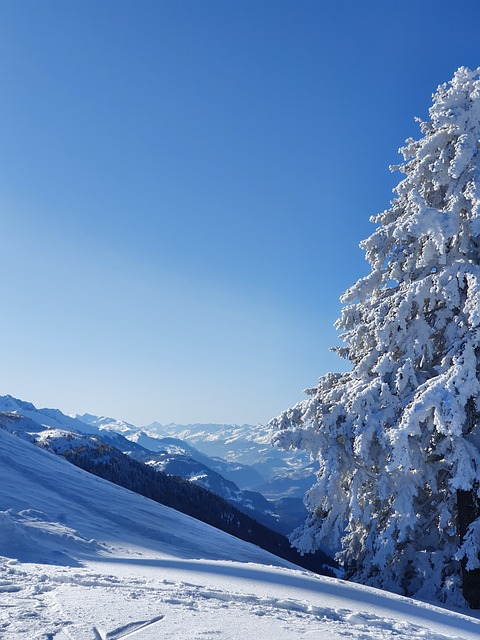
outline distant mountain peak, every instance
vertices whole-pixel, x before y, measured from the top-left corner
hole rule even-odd
[[[74,415],[75,419],[79,420],[91,426],[93,426],[101,430],[112,430],[123,434],[128,433],[134,433],[140,430],[138,427],[132,424],[119,419],[105,416],[99,416],[88,413]]]
[[[0,397],[0,410],[6,412],[14,412],[19,409],[30,411],[36,411],[36,407],[32,403],[21,400],[9,394]]]

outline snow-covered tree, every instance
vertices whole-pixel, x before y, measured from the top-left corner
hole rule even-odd
[[[321,463],[317,482],[305,496],[309,516],[304,526],[292,533],[292,543],[305,553],[320,548],[334,549],[351,579],[407,595],[480,608],[480,107],[480,70],[459,69],[449,83],[439,87],[429,112],[430,121],[421,123],[422,139],[407,140],[399,170],[404,174],[389,209],[371,220],[379,226],[372,236],[361,243],[372,270],[342,296],[343,312],[337,323],[346,346],[336,350],[353,365],[348,373],[329,374],[320,379],[318,386],[306,392],[310,397],[272,421],[276,429],[274,439],[282,447],[310,450]]]

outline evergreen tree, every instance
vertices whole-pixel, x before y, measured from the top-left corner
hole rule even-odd
[[[321,461],[318,481],[305,496],[309,516],[304,526],[292,533],[292,543],[305,553],[320,548],[335,550],[351,579],[400,593],[460,605],[480,606],[480,323],[480,70],[459,69],[449,83],[439,87],[429,112],[430,121],[421,123],[422,139],[409,139],[401,152],[405,160],[398,168],[404,175],[389,209],[371,220],[379,226],[372,236],[361,243],[372,270],[342,296],[343,312],[337,323],[346,346],[336,350],[352,364],[350,372],[325,375],[314,389],[306,390],[309,397],[274,420],[276,443],[283,447],[309,450]]]

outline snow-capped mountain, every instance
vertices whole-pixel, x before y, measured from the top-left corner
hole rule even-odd
[[[228,480],[210,468],[189,456],[177,453],[160,452],[156,454],[144,452],[131,452],[131,457],[143,462],[153,468],[169,475],[178,476],[205,488],[234,505],[240,510],[257,521],[274,530],[286,535],[303,522],[306,516],[306,510],[302,503],[299,505],[288,505],[289,509],[280,501],[275,502],[269,501],[259,493],[241,489],[233,482]],[[297,512],[293,507],[297,506]]]
[[[83,414],[77,414],[73,417],[80,420],[84,423],[96,427],[100,431],[104,430],[111,431],[115,431],[126,436],[137,433],[139,429],[134,425],[126,422],[122,420],[103,416],[100,417],[89,413],[85,413]]]
[[[131,437],[125,442],[115,440],[115,433],[102,431],[102,438],[112,445],[129,454],[133,458],[167,474],[181,477],[205,488],[226,500],[254,519],[272,529],[288,535],[306,519],[307,512],[302,500],[294,498],[286,501],[282,495],[276,500],[268,500],[259,492],[240,488],[234,479],[248,486],[252,483],[252,478],[258,481],[259,475],[250,467],[206,456],[184,441],[174,438],[152,438],[139,431],[140,438]],[[154,451],[146,449],[149,445]]]
[[[0,424],[10,432],[16,431],[24,438],[58,453],[62,453],[72,448],[73,444],[77,448],[81,446],[88,447],[95,446],[96,441],[94,437],[101,437],[102,441],[123,451],[143,451],[142,447],[128,440],[119,432],[107,430],[101,430],[95,425],[88,424],[78,419],[64,414],[58,409],[38,409],[32,403],[7,396],[0,396]]]
[[[172,438],[181,441],[179,453],[188,455],[236,484],[241,488],[260,492],[268,499],[277,500],[285,497],[303,499],[306,489],[313,485],[318,467],[317,462],[312,462],[308,453],[295,451],[283,451],[270,445],[271,433],[269,427],[262,425],[205,424],[197,423],[185,425],[171,423],[166,425],[155,422],[143,427],[139,427],[114,418],[100,417],[88,414],[74,416],[95,429],[119,432],[130,440],[154,452],[165,451],[173,442],[168,443],[167,439]]]
[[[116,432],[120,433],[128,439],[144,448],[156,453],[167,453],[171,455],[176,454],[189,457],[217,472],[228,480],[237,484],[243,489],[250,489],[265,482],[265,478],[249,465],[236,460],[232,457],[228,461],[220,456],[214,457],[202,452],[191,443],[178,437],[164,436],[153,429],[147,428],[141,428],[114,418],[101,417],[90,414],[77,415],[74,417],[84,422],[96,430],[109,433]]]
[[[0,412],[17,414],[29,418],[33,421],[45,427],[74,431],[78,431],[83,433],[98,434],[99,432],[95,425],[90,425],[76,418],[65,415],[60,410],[47,408],[37,409],[32,403],[17,399],[10,395],[0,396]]]
[[[270,438],[271,440],[270,428],[261,425],[209,424],[196,423],[184,425],[172,423],[165,425],[158,422],[154,422],[144,427],[145,431],[157,434],[161,437],[177,437],[192,444],[210,456],[219,457],[249,465],[254,465],[261,454],[271,449]]]
[[[38,423],[30,418],[17,413],[0,412],[0,428],[52,452],[62,454],[72,449],[72,447],[86,449],[95,448],[100,440],[98,436],[86,434],[62,428],[52,427]]]
[[[156,435],[149,435],[143,431],[139,431],[128,436],[129,440],[138,444],[145,448],[155,452],[162,453],[166,452],[172,455],[180,455],[188,457],[206,466],[222,476],[229,481],[233,482],[243,489],[251,490],[254,487],[264,483],[264,478],[254,469],[250,466],[231,460],[227,461],[219,457],[213,457],[206,455],[191,444],[186,441],[179,438],[171,437],[161,437]]]
[[[165,425],[155,422],[143,428],[151,437],[172,437],[179,438],[192,445],[209,457],[215,457],[251,467],[263,479],[247,488],[261,492],[268,499],[274,500],[284,497],[303,499],[306,489],[315,483],[315,473],[318,467],[316,462],[312,462],[308,453],[289,450],[284,451],[271,445],[271,430],[263,425],[201,424],[191,424],[187,425],[171,424]],[[289,483],[284,483],[287,477]]]
[[[180,425],[170,425],[165,429],[170,432],[176,431],[190,439],[162,435],[157,423],[158,431],[149,427],[141,429],[117,419],[84,414],[76,418],[88,421],[89,425],[100,431],[103,439],[139,460],[168,473],[177,475],[203,486],[224,498],[258,521],[286,535],[305,521],[307,513],[303,503],[303,494],[314,482],[314,465],[303,465],[305,454],[298,463],[293,452],[276,452],[269,443],[270,434],[266,428],[259,426],[255,427],[230,425],[192,425],[188,428]],[[267,480],[253,466],[235,460],[235,452],[242,458],[247,450],[249,459],[255,459],[258,465],[267,468]],[[213,448],[211,456],[195,446],[192,441],[202,449],[205,443],[217,442],[217,448],[228,455],[228,459],[213,456],[217,449]],[[116,428],[132,445],[122,440],[115,442]],[[223,436],[227,443],[227,449],[221,449]],[[140,446],[138,450],[132,450],[135,444]],[[271,477],[274,470],[279,475]]]
[[[0,628],[7,640],[156,640],[160,638],[179,640],[210,637],[234,640],[245,637],[281,640],[299,640],[307,637],[339,640],[343,638],[381,640],[442,640],[451,639],[476,640],[480,634],[480,621],[476,618],[377,590],[311,574],[260,549],[159,504],[82,471],[60,458],[0,429],[0,589],[1,595]]]

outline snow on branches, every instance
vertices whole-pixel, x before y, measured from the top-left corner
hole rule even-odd
[[[480,381],[480,70],[458,69],[450,83],[438,87],[428,122],[421,122],[422,139],[409,139],[401,152],[405,162],[396,168],[404,175],[389,209],[371,219],[379,227],[362,245],[372,270],[342,296],[343,311],[336,325],[346,346],[340,350],[353,365],[349,373],[325,375],[314,389],[306,391],[310,397],[272,421],[276,430],[274,440],[279,446],[311,450],[321,463],[318,480],[305,497],[310,516],[303,527],[292,534],[292,541],[303,553],[319,548],[335,549],[348,574],[355,580],[397,592],[462,605],[462,573],[479,567],[480,525]],[[472,498],[466,532],[460,533],[458,492],[470,492]]]

